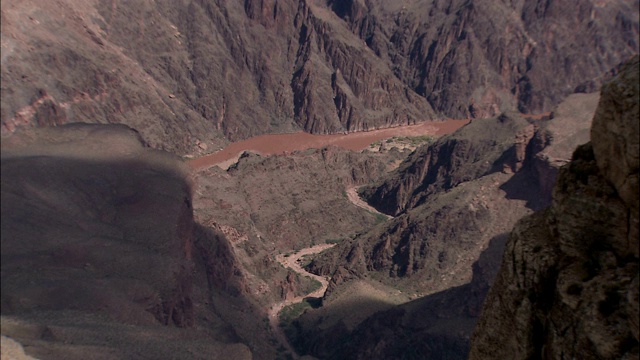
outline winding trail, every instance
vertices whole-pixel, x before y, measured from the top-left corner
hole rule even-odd
[[[290,269],[302,276],[307,276],[320,282],[320,288],[311,293],[284,300],[271,306],[268,312],[269,323],[274,333],[278,340],[292,355],[294,359],[299,358],[299,356],[290,344],[283,330],[279,325],[279,314],[282,309],[287,306],[304,301],[307,297],[319,298],[323,297],[328,287],[329,278],[310,273],[303,268],[300,263],[301,258],[305,256],[319,253],[336,245],[337,244],[321,244],[311,247],[302,249],[295,253],[289,255],[283,254],[276,255],[276,260],[286,268]],[[381,213],[372,207],[359,197],[357,192],[358,186],[353,186],[346,189],[348,199],[355,205],[366,210],[374,213],[383,215],[391,220],[391,216]]]
[[[318,298],[322,297],[327,289],[329,279],[306,271],[300,264],[299,261],[303,256],[319,253],[336,245],[337,244],[320,244],[312,247],[303,249],[295,253],[288,256],[284,254],[280,254],[276,256],[276,260],[286,268],[288,268],[303,276],[307,276],[313,278],[321,283],[321,287],[314,292],[301,296],[294,297],[275,304],[269,309],[268,316],[270,325],[274,333],[282,345],[291,353],[294,358],[298,358],[299,356],[290,344],[284,332],[280,327],[278,313],[285,307],[289,305],[301,302],[308,297],[314,297]]]

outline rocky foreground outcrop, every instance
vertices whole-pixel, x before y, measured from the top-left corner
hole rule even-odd
[[[69,359],[166,358],[167,354],[180,358],[214,358],[220,354],[234,358],[251,358],[251,350],[237,334],[242,332],[242,322],[229,317],[247,313],[247,326],[255,329],[258,322],[251,305],[242,295],[242,282],[226,274],[235,272],[237,262],[229,251],[225,237],[194,222],[191,199],[192,183],[189,176],[191,169],[178,158],[143,146],[138,133],[123,125],[71,124],[55,128],[24,131],[2,142],[2,214],[1,334],[21,342],[29,355],[45,359]],[[267,342],[267,327],[261,341],[258,335],[251,339],[254,350]],[[242,312],[233,309],[227,302],[244,305]]]
[[[547,112],[573,91],[594,92],[611,69],[638,51],[638,8],[627,1],[514,1],[403,1],[261,0],[233,1],[193,0],[181,1],[79,1],[7,0],[2,2],[2,95],[0,100],[3,137],[11,134],[17,127],[52,126],[70,122],[123,123],[137,129],[148,144],[184,155],[216,150],[227,142],[259,134],[301,130],[317,133],[361,131],[445,117],[459,118],[496,116],[504,111]]]
[[[632,359],[638,356],[639,325],[638,298],[639,271],[638,192],[640,123],[639,60],[637,56],[614,79],[603,86],[602,94],[591,132],[591,142],[576,149],[570,164],[562,168],[555,188],[551,207],[521,220],[514,229],[507,244],[501,269],[487,298],[472,341],[471,359],[493,359],[500,358],[523,359],[537,358],[556,359],[569,358],[592,359]]]

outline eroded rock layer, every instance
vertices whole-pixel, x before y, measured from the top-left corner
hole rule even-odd
[[[197,154],[218,149],[227,142],[259,134],[302,130],[317,133],[362,131],[446,117],[461,118],[495,116],[508,109],[532,113],[548,111],[573,91],[594,92],[610,70],[638,51],[638,7],[626,1],[480,1],[390,1],[255,0],[222,2],[210,0],[113,1],[109,0],[84,1],[66,0],[54,3],[39,0],[17,1],[7,0],[2,3],[2,135],[7,136],[22,126],[53,126],[69,122],[124,123],[138,130],[149,145],[183,154]]]
[[[507,244],[502,267],[485,303],[474,337],[471,352],[471,359],[488,359],[503,358],[524,359],[533,358],[630,359],[638,356],[638,277],[638,216],[639,200],[637,195],[639,124],[639,61],[637,55],[614,79],[605,85],[593,124],[590,143],[576,149],[570,164],[562,168],[554,190],[552,207],[521,220],[514,229]]]
[[[347,239],[312,261],[308,268],[317,273],[333,276],[321,307],[300,317],[292,337],[302,351],[321,358],[359,358],[366,359],[407,358],[441,358],[464,359],[468,354],[469,340],[484,299],[499,267],[503,246],[508,233],[520,218],[551,203],[551,183],[555,183],[558,168],[569,161],[573,148],[588,141],[592,117],[599,99],[598,94],[574,94],[543,119],[524,118],[516,114],[504,114],[496,118],[475,120],[454,133],[416,150],[400,167],[377,185],[366,188],[365,194],[384,210],[385,203],[397,216],[352,239]],[[396,296],[408,296],[412,301],[396,307],[389,302]],[[392,289],[384,296],[372,296],[385,285]]]

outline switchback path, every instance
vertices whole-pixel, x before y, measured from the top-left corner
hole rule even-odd
[[[336,245],[337,244],[320,244],[312,247],[303,249],[295,253],[288,256],[284,254],[280,254],[276,256],[276,260],[286,268],[289,268],[302,276],[307,276],[313,278],[321,283],[321,287],[313,292],[308,294],[291,298],[275,304],[269,310],[268,315],[271,328],[278,339],[293,356],[295,358],[299,357],[293,348],[289,343],[287,338],[283,331],[279,325],[279,312],[285,307],[303,301],[308,297],[314,297],[319,298],[323,296],[328,286],[328,278],[316,275],[307,271],[300,265],[299,261],[303,256],[316,254],[321,252]]]
[[[276,255],[276,260],[286,268],[290,269],[302,276],[310,277],[320,282],[320,288],[311,293],[304,295],[288,299],[275,304],[269,309],[268,316],[270,325],[274,333],[280,342],[293,356],[298,359],[298,355],[288,341],[288,339],[279,325],[279,314],[282,309],[287,306],[304,301],[308,297],[319,298],[323,297],[328,287],[329,278],[317,275],[307,271],[300,265],[300,260],[305,256],[319,253],[336,245],[337,244],[320,244],[308,248],[302,249],[295,253],[289,255],[283,254]],[[354,186],[346,189],[348,199],[355,205],[368,211],[378,214],[380,214],[391,220],[391,216],[381,213],[361,199],[357,192],[358,187]]]

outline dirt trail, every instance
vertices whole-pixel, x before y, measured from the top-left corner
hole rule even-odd
[[[321,244],[306,248],[290,255],[280,254],[276,256],[276,260],[286,268],[288,268],[301,275],[310,277],[320,282],[320,288],[311,293],[304,295],[288,299],[275,304],[269,309],[268,316],[271,328],[278,339],[293,356],[295,358],[299,357],[293,348],[289,343],[287,338],[283,331],[279,326],[279,314],[282,309],[287,306],[304,301],[307,297],[319,298],[323,297],[328,287],[329,278],[316,275],[305,270],[300,264],[300,260],[305,256],[319,253],[336,245],[337,244]],[[348,199],[355,205],[366,210],[380,214],[390,219],[393,217],[379,212],[364,201],[359,197],[357,191],[358,187],[354,186],[346,189]]]
[[[350,187],[346,189],[346,193],[349,200],[355,205],[371,212],[385,216],[387,219],[391,219],[393,217],[386,214],[380,212],[360,198],[357,191],[359,187],[355,186],[354,187]]]
[[[278,314],[283,308],[289,305],[301,302],[308,297],[314,297],[319,298],[323,296],[328,286],[328,278],[316,275],[306,271],[298,261],[304,256],[318,253],[323,251],[336,245],[337,244],[320,244],[312,247],[303,249],[295,253],[288,256],[284,254],[280,254],[276,256],[276,260],[282,264],[285,268],[289,268],[301,275],[310,277],[320,282],[322,286],[314,292],[301,296],[294,297],[275,304],[269,310],[268,315],[271,328],[278,339],[295,358],[299,357],[289,343],[287,338],[283,331],[279,326],[279,319]]]

